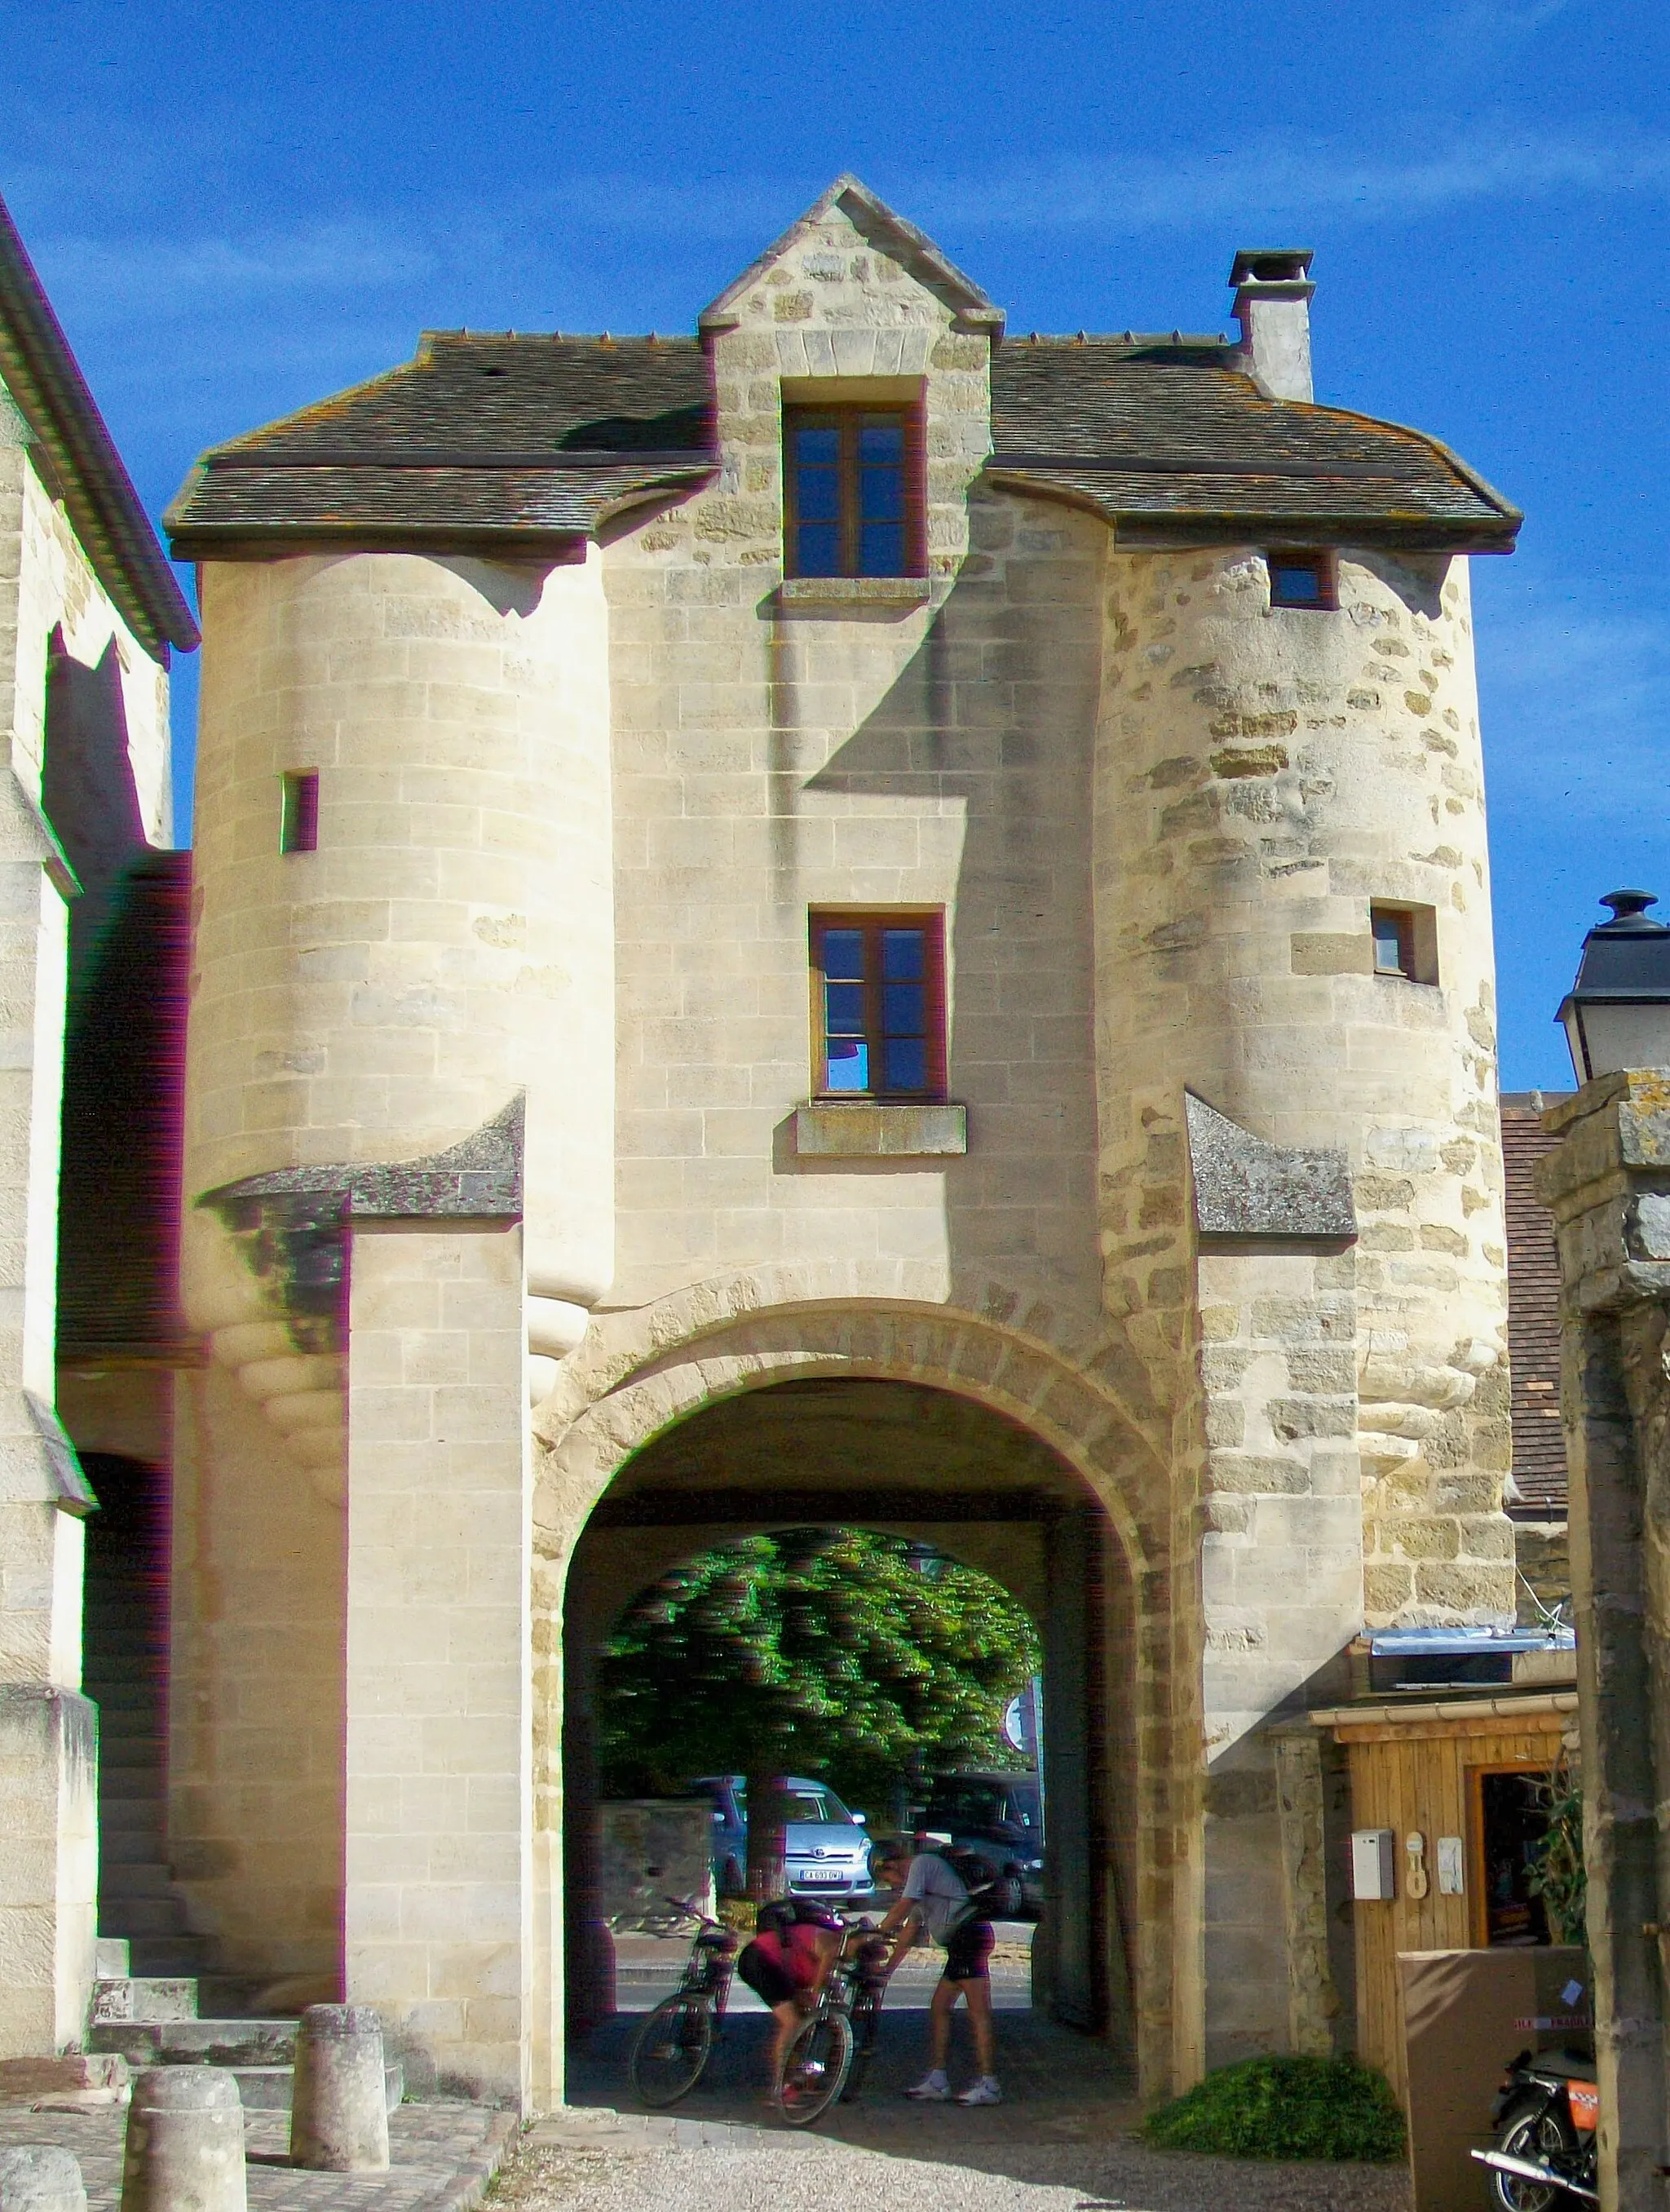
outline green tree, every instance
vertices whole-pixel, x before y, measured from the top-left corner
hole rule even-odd
[[[599,1684],[599,1746],[608,1787],[624,1795],[676,1791],[699,1773],[740,1771],[748,1776],[750,1808],[750,1887],[758,1895],[780,1891],[780,1825],[768,1812],[786,1772],[817,1773],[857,1802],[884,1802],[920,1765],[1006,1761],[999,1729],[1005,1705],[1041,1664],[1037,1634],[1027,1613],[989,1577],[903,1540],[859,1531],[811,1530],[746,1538],[667,1572],[631,1605],[603,1650]]]

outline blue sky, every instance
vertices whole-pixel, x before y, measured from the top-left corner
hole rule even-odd
[[[1318,397],[1435,431],[1527,511],[1519,554],[1475,563],[1507,1088],[1570,1082],[1552,1013],[1601,890],[1633,882],[1670,894],[1666,798],[1670,586],[1656,489],[1670,459],[1664,349],[1670,204],[1670,9],[1648,0],[1405,0],[1370,11],[1332,0],[1078,0],[733,7],[715,0],[628,0],[582,7],[516,0],[242,0],[233,10],[179,0],[44,0],[9,13],[0,95],[1,185],[145,498],[158,513],[198,449],[409,356],[422,326],[688,330],[699,307],[842,168],[851,168],[925,228],[1009,310],[1011,330],[1225,325],[1230,258],[1243,244],[1314,245]],[[182,669],[176,721],[186,751],[196,684]]]

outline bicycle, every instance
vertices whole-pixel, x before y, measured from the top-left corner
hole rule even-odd
[[[628,2059],[629,2076],[641,2103],[657,2110],[672,2106],[694,2088],[705,2069],[722,2024],[738,1946],[736,1935],[689,1901],[665,1899],[675,1916],[671,1926],[695,1921],[696,1930],[678,1989],[648,2013],[634,2036]]]
[[[889,1948],[865,1922],[848,1934],[811,2008],[786,2049],[775,2086],[777,2109],[785,2124],[797,2129],[815,2124],[837,2100],[852,2102],[858,2095],[874,2048],[885,1980],[881,1968]]]

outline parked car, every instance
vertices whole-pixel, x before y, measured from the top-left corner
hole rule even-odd
[[[789,1799],[785,1850],[791,1892],[840,1903],[867,1901],[875,1895],[871,1868],[871,1840],[865,1830],[865,1814],[850,1811],[828,1784],[812,1778],[792,1776],[786,1780]],[[691,1788],[708,1796],[713,1805],[713,1851],[715,1878],[721,1894],[745,1894],[748,1838],[745,1777],[730,1775],[699,1778]]]
[[[991,1867],[995,1883],[991,1908],[1002,1917],[1038,1911],[1043,1903],[1045,1864],[1042,1795],[1038,1775],[1029,1772],[979,1771],[950,1773],[934,1778],[916,1823],[920,1834],[948,1836],[954,1845],[975,1854]]]

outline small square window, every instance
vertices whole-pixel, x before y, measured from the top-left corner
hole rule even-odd
[[[1327,550],[1272,550],[1266,554],[1271,607],[1328,611],[1338,606],[1334,557]]]
[[[319,772],[310,770],[286,773],[282,779],[281,852],[285,854],[317,850],[318,844],[319,805]]]
[[[1374,974],[1430,985],[1438,982],[1436,909],[1428,906],[1400,906],[1375,902],[1369,907]]]
[[[944,1096],[945,1066],[943,919],[939,915],[871,913],[826,908],[811,915],[817,1095],[828,1099],[937,1101]]]
[[[919,575],[924,572],[921,444],[918,418],[910,408],[823,407],[786,406],[784,412],[785,555],[786,574],[798,578],[872,578]]]

